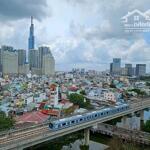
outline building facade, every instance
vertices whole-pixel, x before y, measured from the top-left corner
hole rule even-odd
[[[42,46],[37,49],[39,50],[30,49],[29,54],[29,67],[31,71],[33,74],[42,75],[54,75],[55,71],[55,62],[54,57],[53,57],[49,47],[47,46]]]
[[[35,44],[34,37],[34,30],[33,17],[31,15],[31,22],[29,35],[28,42],[28,47],[29,51],[30,49],[34,49],[34,42]]]
[[[18,65],[21,66],[25,65],[26,63],[26,50],[20,49],[18,51]]]
[[[28,58],[29,62],[29,67],[31,71],[33,68],[38,68],[39,56],[39,51],[35,49],[30,49],[29,52],[29,57],[28,55],[29,60]]]
[[[54,57],[53,57],[49,47],[47,46],[43,46],[39,47],[39,65],[42,71],[42,75],[54,75],[55,71],[55,62]]]
[[[2,74],[18,74],[18,55],[17,51],[13,50],[12,47],[8,47],[8,48],[7,50],[5,46],[4,50],[2,45],[1,52],[1,62],[2,70]]]
[[[125,64],[125,68],[127,73],[127,76],[132,76],[133,75],[132,70],[132,64]]]
[[[113,63],[110,64],[110,73],[113,75],[120,75],[121,73],[121,58],[113,58]]]
[[[136,64],[136,76],[142,76],[146,74],[146,64]]]

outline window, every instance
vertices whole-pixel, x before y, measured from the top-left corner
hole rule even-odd
[[[95,114],[95,117],[97,117],[97,114]]]
[[[82,119],[81,117],[80,121],[84,120]]]
[[[103,115],[103,113],[100,114]]]
[[[71,120],[71,123],[75,123],[74,119],[72,122]]]
[[[66,124],[67,123],[63,123],[62,126],[65,126]]]
[[[134,16],[134,21],[139,21],[139,16]]]

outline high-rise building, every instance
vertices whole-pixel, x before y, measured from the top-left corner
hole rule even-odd
[[[39,56],[39,51],[35,49],[30,49],[29,52],[29,67],[31,71],[32,69],[33,68],[38,68]]]
[[[113,70],[113,63],[110,63],[110,74],[112,74]]]
[[[120,70],[120,75],[125,76],[127,76],[127,69],[124,67],[123,66]]]
[[[146,74],[146,64],[136,64],[136,76],[142,76]]]
[[[12,46],[2,45],[1,47],[2,51],[7,51],[14,52],[15,51],[13,47]]]
[[[132,67],[132,75],[135,76],[136,76],[136,67]]]
[[[21,66],[25,65],[26,63],[26,50],[20,49],[18,51],[18,65]]]
[[[39,50],[31,49],[29,52],[29,67],[33,74],[44,75],[54,75],[55,69],[55,62],[54,57],[53,57],[49,47],[47,46],[42,46],[37,49]]]
[[[2,73],[5,74],[18,74],[18,55],[17,51],[12,48],[14,47],[8,46],[2,46],[1,49],[1,59]]]
[[[52,55],[49,47],[47,46],[41,46],[38,48],[39,54],[39,67],[42,68],[43,58],[43,56],[48,55],[51,57]]]
[[[121,59],[119,58],[113,58],[113,63],[110,64],[110,73],[114,75],[120,75],[121,73]]]
[[[20,49],[18,51],[18,73],[21,74],[27,74],[29,71],[29,64],[26,63],[26,50]]]
[[[33,17],[31,15],[31,23],[29,35],[28,44],[28,49],[31,50],[29,49],[34,49],[34,30]]]
[[[126,72],[128,76],[132,76],[133,75],[132,70],[132,64],[125,64],[125,66]]]
[[[39,67],[41,68],[43,76],[44,75],[54,75],[55,71],[55,62],[54,57],[53,57],[49,47],[47,46],[42,46],[38,48],[39,52]]]

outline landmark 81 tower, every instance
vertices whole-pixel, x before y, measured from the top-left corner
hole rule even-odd
[[[34,27],[33,20],[33,16],[31,16],[31,23],[29,36],[28,43],[28,49],[31,50],[29,49],[34,49]]]

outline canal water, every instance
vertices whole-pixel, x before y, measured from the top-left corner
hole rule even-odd
[[[49,142],[38,145],[32,148],[34,150],[70,150],[86,150],[80,146],[83,145],[84,142],[83,137],[83,131],[79,131],[81,132],[77,132],[70,135],[67,135],[63,137],[53,140]],[[89,149],[87,150],[102,150],[107,149],[111,139],[110,137],[106,136],[96,133],[92,134],[91,132],[90,137],[90,142]],[[139,130],[140,128],[140,118],[137,114],[136,116],[131,116],[127,117],[126,126],[126,128],[131,129],[135,129]],[[150,119],[150,110],[148,111],[144,111],[144,122]],[[111,124],[115,124],[119,127],[122,127],[122,120],[121,118],[117,120]],[[144,150],[144,149],[139,147],[139,149]]]

